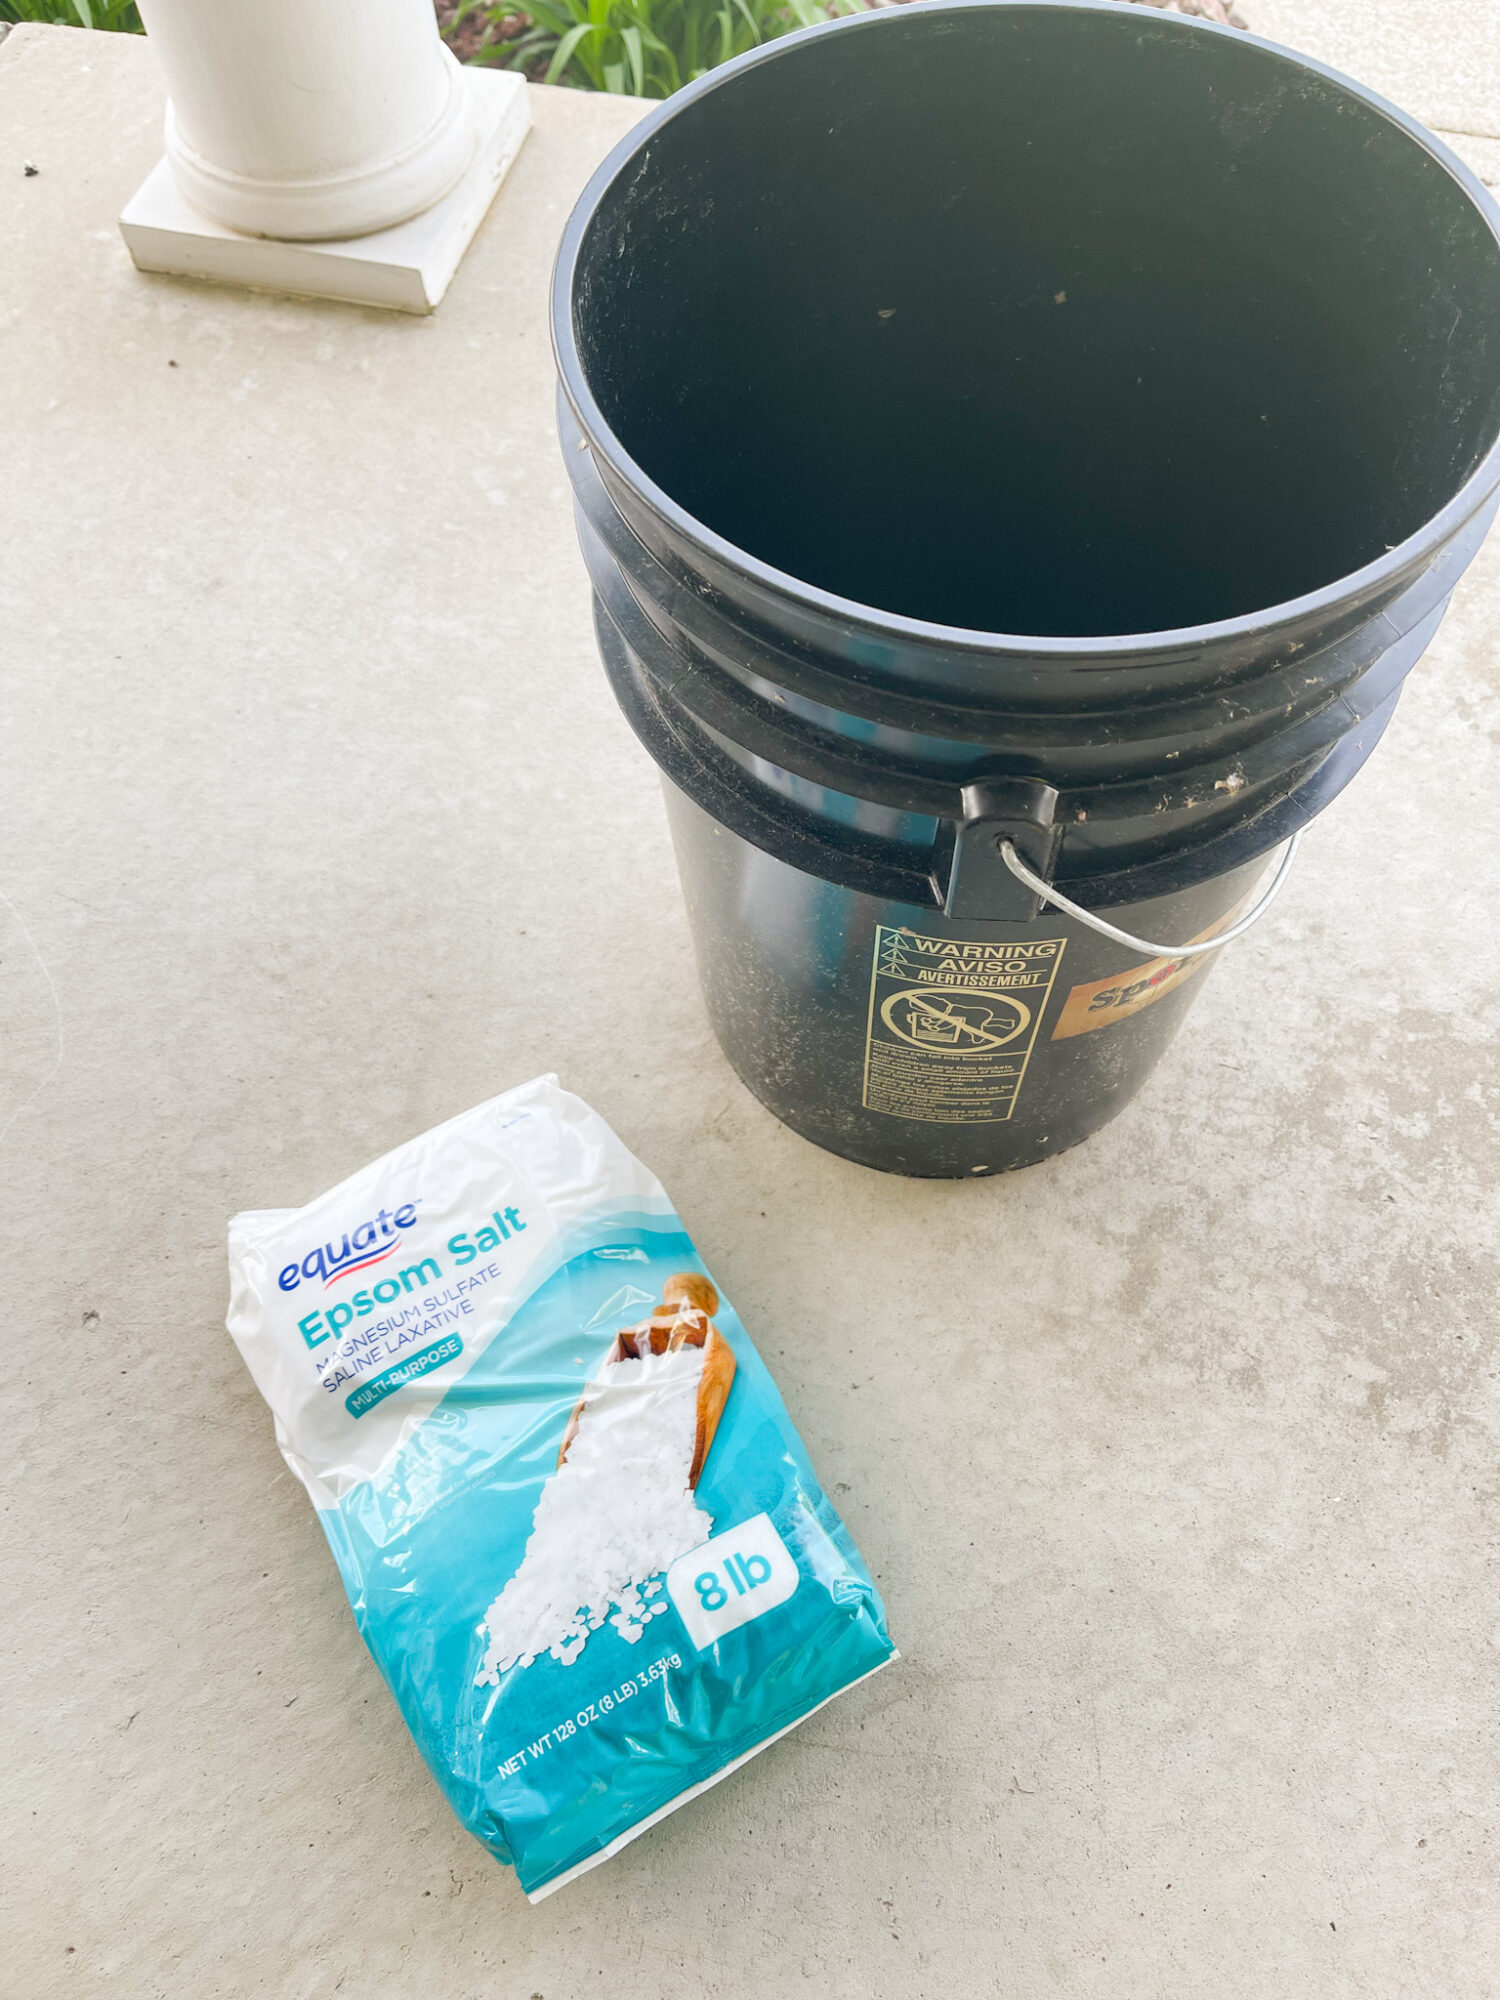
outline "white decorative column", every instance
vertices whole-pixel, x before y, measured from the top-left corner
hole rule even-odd
[[[138,0],[169,93],[164,158],[121,214],[122,233],[139,268],[427,312],[437,303],[529,127],[526,85],[514,72],[461,68],[440,41],[431,0]]]

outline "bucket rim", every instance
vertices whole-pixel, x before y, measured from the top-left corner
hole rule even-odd
[[[591,454],[680,540],[762,590],[879,640],[896,638],[957,652],[1087,665],[1113,665],[1246,640],[1262,642],[1278,631],[1368,600],[1421,571],[1500,487],[1500,432],[1452,498],[1415,532],[1368,563],[1307,593],[1222,620],[1134,633],[1063,635],[993,631],[910,617],[828,591],[769,563],[708,527],[654,481],[618,438],[595,399],[578,351],[572,312],[574,282],[584,240],[608,189],[664,126],[753,67],[788,59],[813,38],[874,31],[885,21],[943,14],[1049,12],[1130,16],[1163,32],[1226,37],[1326,79],[1396,127],[1458,184],[1486,224],[1500,256],[1500,204],[1475,172],[1425,125],[1377,92],[1329,65],[1250,31],[1138,5],[1136,0],[910,0],[910,4],[843,17],[782,36],[707,72],[657,105],[614,146],[578,196],[562,232],[551,281],[551,338],[558,379]]]

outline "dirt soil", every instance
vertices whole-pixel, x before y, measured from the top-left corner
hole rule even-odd
[[[496,14],[484,7],[465,13],[463,0],[435,0],[435,8],[443,40],[461,62],[473,61],[482,51],[519,38],[530,25],[529,17],[520,11]],[[1244,29],[1250,25],[1231,0],[1136,0],[1137,3]],[[867,0],[871,6],[902,4],[902,0]]]
[[[496,14],[484,7],[465,14],[461,0],[435,0],[435,10],[443,40],[461,62],[470,62],[483,50],[518,38],[530,25],[529,17],[519,12]]]

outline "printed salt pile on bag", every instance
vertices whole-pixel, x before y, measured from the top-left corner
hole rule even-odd
[[[558,1470],[545,1484],[522,1564],[486,1616],[491,1642],[480,1677],[493,1683],[518,1660],[525,1666],[544,1649],[565,1664],[577,1656],[589,1631],[600,1629],[610,1601],[618,1606],[611,1623],[626,1639],[639,1638],[646,1619],[666,1612],[665,1602],[646,1608],[635,1585],[709,1539],[714,1524],[691,1497],[707,1341],[693,1345],[687,1335],[708,1331],[706,1314],[718,1304],[713,1286],[680,1273],[663,1288],[670,1319],[655,1326],[660,1353],[650,1347],[651,1322],[630,1332],[635,1355],[612,1351],[581,1402],[565,1438]],[[688,1311],[685,1296],[694,1288],[705,1310]],[[644,1587],[648,1597],[662,1587],[654,1580]]]
[[[704,1269],[661,1187],[583,1101],[542,1077],[401,1146],[304,1209],[242,1214],[230,1224],[231,1332],[274,1415],[279,1448],[312,1497],[362,1632],[438,1782],[463,1822],[538,1898],[590,1867],[893,1656],[876,1588],[816,1478],[764,1364]]]

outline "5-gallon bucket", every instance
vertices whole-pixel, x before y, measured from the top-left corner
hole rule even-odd
[[[703,79],[644,120],[598,172],[568,223],[553,288],[561,422],[605,665],[624,711],[662,770],[704,987],[719,1041],[749,1087],[795,1130],[848,1157],[911,1175],[979,1174],[1027,1164],[1088,1136],[1138,1090],[1200,986],[1215,946],[1254,915],[1266,862],[1336,794],[1367,758],[1494,512],[1500,473],[1500,217],[1477,180],[1428,133],[1348,79],[1242,34],[1132,5],[978,1],[875,12],[775,43]]]

